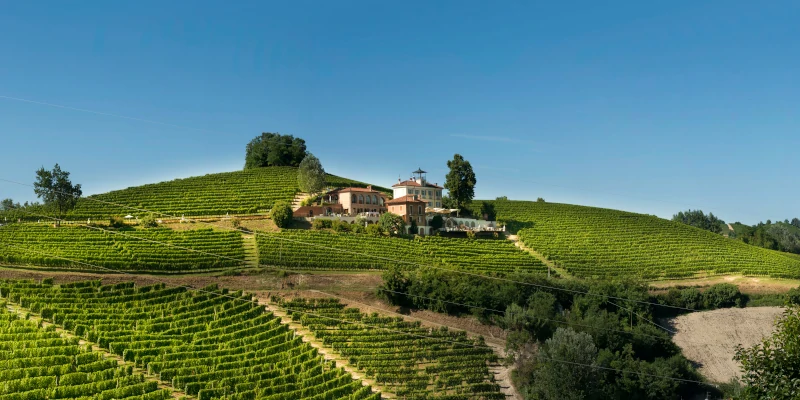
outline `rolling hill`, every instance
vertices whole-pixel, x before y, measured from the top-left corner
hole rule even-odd
[[[69,214],[69,218],[77,220],[98,219],[130,214],[141,216],[148,212],[133,210],[128,206],[175,216],[198,216],[252,214],[268,211],[276,201],[284,200],[290,202],[299,191],[297,180],[297,169],[293,167],[267,167],[232,172],[218,173],[139,186],[91,196],[79,200],[74,210]],[[328,174],[328,184],[333,187],[366,187],[366,183],[356,181]],[[378,190],[390,193],[388,188],[374,187]]]
[[[685,278],[708,275],[737,274],[791,278],[800,278],[800,263],[797,258],[786,254],[753,246],[699,229],[653,216],[608,209],[554,203],[500,200],[486,202],[494,206],[498,221],[505,221],[511,229],[518,230],[518,236],[523,243],[578,277],[597,278],[628,276],[651,280],[656,279]],[[476,200],[475,207],[482,203]]]

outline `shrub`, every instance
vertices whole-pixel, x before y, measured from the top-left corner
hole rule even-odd
[[[158,226],[157,220],[154,214],[149,214],[141,219],[140,221],[140,225],[146,228],[154,228]]]
[[[737,286],[728,283],[714,284],[707,290],[703,294],[704,303],[707,308],[711,309],[738,306],[742,306],[742,296]]]
[[[376,224],[370,224],[372,225],[368,225],[365,229],[366,233],[375,236],[381,236],[385,233],[384,232],[380,225]]]
[[[124,218],[123,218],[119,216],[112,216],[109,220],[109,226],[115,228],[122,228],[127,226],[125,223]]]
[[[438,215],[433,216],[429,223],[430,226],[433,231],[436,231],[442,228],[444,224],[444,221],[442,216],[437,214]]]
[[[301,206],[312,206],[317,200],[317,198],[313,196],[311,196],[301,201]]]
[[[339,220],[334,220],[331,225],[333,230],[337,231],[338,232],[350,232],[351,230],[351,225],[346,222]]]
[[[288,202],[284,201],[279,201],[275,203],[270,211],[270,217],[276,225],[280,228],[286,228],[290,226],[293,218],[293,212],[291,206]]]
[[[312,223],[312,229],[319,230],[327,229],[331,229],[332,227],[332,221],[328,219],[314,219]]]
[[[701,309],[703,306],[703,294],[696,288],[688,288],[680,291],[680,301],[679,306],[691,309]]]
[[[354,224],[350,226],[351,231],[354,233],[358,233],[362,234],[367,232],[367,229],[362,225]]]
[[[787,306],[794,305],[800,305],[800,287],[792,289],[791,290],[787,292],[786,297],[786,302],[785,300]]]

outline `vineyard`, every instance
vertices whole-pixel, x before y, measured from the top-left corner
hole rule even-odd
[[[362,313],[357,309],[347,308],[336,299],[295,299],[282,303],[287,309],[294,310],[290,317],[308,329],[327,346],[333,348],[368,377],[372,378],[388,392],[394,393],[400,398],[457,399],[505,399],[488,368],[489,363],[496,362],[496,356],[483,342],[483,338],[469,339],[463,331],[451,331],[446,328],[436,329],[423,328],[419,323],[409,323],[398,317],[383,317],[376,314],[368,315]],[[314,315],[304,314],[311,311]]]
[[[141,400],[165,400],[171,398],[171,390],[159,389],[156,381],[148,380],[141,374],[134,374],[130,366],[125,367],[118,365],[117,361],[103,357],[100,353],[93,352],[85,346],[79,345],[77,339],[64,338],[51,327],[43,328],[8,311],[5,304],[0,304],[0,400],[67,399],[90,398],[102,400],[118,399]]]
[[[519,201],[493,201],[498,220],[505,221],[512,229],[519,229],[518,236],[526,246],[535,250],[576,276],[590,278],[633,276],[645,279],[668,279],[720,274],[737,274],[791,278],[800,278],[800,263],[797,258],[778,252],[756,247],[696,228],[651,216],[607,209],[561,204]]]
[[[116,234],[78,226],[63,226],[58,228],[37,224],[13,224],[0,227],[0,242],[3,246],[0,252],[0,262],[18,265],[30,265],[38,267],[92,269],[72,260],[117,270],[163,272],[190,272],[221,268],[240,266],[244,253],[243,241],[240,233],[235,231],[216,231],[209,229],[178,231],[162,228],[139,230],[129,229]],[[155,242],[166,243],[209,253],[205,254],[160,244]],[[222,255],[229,258],[222,258],[215,255]],[[138,238],[154,241],[150,242]]]
[[[56,286],[47,283],[19,282],[0,282],[0,295],[83,339],[92,342],[157,377],[160,382],[201,400],[220,399],[265,399],[269,400],[312,399],[379,399],[380,395],[331,362],[326,361],[317,351],[269,311],[252,301],[250,296],[210,287],[200,292],[162,285],[135,287],[131,282],[102,287],[99,282],[91,281]],[[11,394],[0,399],[50,399],[84,396],[111,385],[120,390],[101,399],[122,398],[154,391],[156,382],[146,382],[138,375],[128,378],[130,368],[105,372],[112,364],[91,353],[83,355],[73,341],[64,341],[72,350],[37,346],[52,339],[54,346],[61,342],[52,335],[31,336],[33,346],[28,350],[16,345],[13,340],[38,331],[22,323],[9,327],[11,331],[0,336],[0,346],[12,346],[15,350],[0,351],[5,368],[0,368],[0,376],[10,381],[20,376],[13,384],[0,387]],[[64,396],[48,396],[24,391],[29,387],[43,387],[48,384],[61,385],[66,379],[70,382],[98,381],[102,384],[87,383]],[[122,392],[126,386],[142,385],[140,391]],[[43,375],[41,385],[24,379]],[[28,355],[30,361],[15,361],[17,353],[21,357]],[[88,375],[72,376],[73,369]],[[164,395],[161,391],[151,395],[156,399]]]
[[[198,216],[236,214],[252,214],[268,211],[277,200],[291,201],[298,191],[296,167],[268,167],[187,178],[129,188],[92,196],[87,199],[80,199],[74,210],[69,214],[69,218],[78,220],[95,219],[132,214],[136,216],[144,216],[148,212],[134,210],[129,207],[177,216]],[[364,183],[328,174],[328,185],[336,187],[352,186],[365,187]],[[376,187],[376,190],[391,192],[389,189]]]
[[[293,230],[285,230],[278,233],[261,233],[257,235],[260,263],[302,269],[336,269],[340,270],[367,269],[384,269],[394,265],[401,265],[396,260],[410,263],[445,267],[484,272],[546,272],[546,267],[540,260],[517,248],[511,241],[486,239],[456,239],[430,236],[411,239],[404,238],[382,237],[353,233],[338,233],[323,231]]]

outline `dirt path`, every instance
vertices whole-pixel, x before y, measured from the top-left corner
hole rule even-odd
[[[558,273],[558,275],[564,278],[572,278],[571,274],[570,274],[564,269],[558,266],[553,262],[549,260],[541,254],[534,250],[524,245],[519,239],[517,235],[508,235],[507,239],[511,240],[517,247],[529,253],[538,259],[543,263],[550,269]],[[549,276],[549,270],[548,273]]]
[[[91,351],[100,353],[106,358],[115,360],[119,366],[132,366],[135,373],[144,375],[147,379],[158,383],[158,388],[170,390],[173,398],[178,399],[194,399],[194,396],[189,396],[184,392],[175,388],[159,379],[157,375],[151,374],[145,369],[139,368],[133,363],[124,361],[121,356],[112,353],[93,342],[90,342],[79,336],[75,335],[59,326],[46,321],[37,314],[32,313],[16,304],[12,303],[6,298],[6,307],[12,313],[19,315],[23,319],[29,316],[29,320],[40,325],[44,328],[54,326],[56,332],[66,339],[78,339],[80,345],[89,347]]]
[[[689,279],[656,281],[650,282],[651,291],[655,292],[664,291],[672,287],[681,286],[685,286],[704,287],[719,283],[730,283],[738,286],[741,292],[751,294],[759,294],[784,293],[789,290],[800,286],[800,280],[792,279],[783,279],[764,277],[749,277],[738,275],[723,275],[709,277]]]
[[[677,333],[672,339],[682,350],[684,355],[690,360],[699,365],[698,369],[701,374],[711,381],[723,383],[741,375],[739,363],[733,360],[736,345],[750,347],[756,344],[773,331],[775,318],[781,314],[784,309],[777,307],[756,307],[743,309],[735,308],[692,313],[675,318],[670,321]]]
[[[312,332],[301,325],[292,321],[292,319],[283,311],[276,309],[273,304],[263,298],[259,298],[259,303],[266,305],[273,314],[281,319],[281,322],[300,335],[303,342],[309,343],[312,347],[316,348],[325,360],[331,360],[335,361],[337,366],[346,370],[353,378],[361,381],[365,386],[369,385],[373,388],[383,388],[375,381],[367,377],[351,365],[346,359],[333,349],[324,346],[322,342],[318,340]],[[381,390],[381,396],[385,398],[396,398],[395,394]]]
[[[398,316],[410,322],[419,321],[423,326],[437,328],[443,326],[453,329],[463,330],[471,337],[483,336],[486,343],[498,356],[501,360],[505,358],[505,331],[495,326],[484,325],[470,317],[457,317],[428,311],[406,310],[402,313],[397,311],[398,307],[391,306],[371,295],[366,295],[362,292],[350,293],[334,293],[317,290],[309,290],[283,294],[287,298],[301,297],[308,298],[326,298],[331,297],[336,298],[348,307],[357,308],[363,313],[377,312],[386,315]],[[522,399],[513,385],[511,378],[511,368],[500,363],[490,365],[489,369],[507,399],[518,400]],[[256,297],[263,299],[266,294],[257,294]],[[352,298],[357,296],[359,300]]]
[[[245,265],[251,268],[255,268],[259,267],[259,261],[258,250],[256,240],[254,235],[242,235],[244,252],[245,252]]]

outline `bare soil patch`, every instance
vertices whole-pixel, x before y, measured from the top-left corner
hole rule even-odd
[[[687,358],[697,364],[699,372],[709,380],[722,383],[727,382],[732,378],[741,376],[740,364],[733,360],[736,346],[751,347],[773,332],[775,319],[784,311],[779,307],[754,307],[752,308],[733,308],[691,313],[674,318],[669,322],[677,333],[673,337],[674,342],[680,347]]]
[[[732,275],[734,276],[716,276],[703,278],[679,280],[655,281],[650,283],[650,287],[657,291],[665,291],[670,288],[679,286],[688,287],[704,287],[719,283],[729,283],[737,285],[741,292],[751,294],[763,294],[784,293],[793,288],[800,286],[800,280],[771,278],[767,277],[751,277]]]

